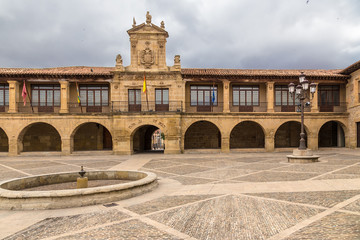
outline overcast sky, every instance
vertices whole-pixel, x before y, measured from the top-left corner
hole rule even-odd
[[[150,11],[153,23],[159,26],[161,21],[165,21],[165,29],[169,34],[167,45],[167,65],[173,65],[173,56],[180,54],[182,67],[191,68],[235,68],[258,69],[343,69],[360,59],[360,0],[292,0],[135,0],[0,0],[0,67],[34,67],[39,68],[69,66],[115,66],[115,56],[119,53],[123,56],[125,67],[130,63],[130,45],[128,36],[126,31],[132,27],[132,20],[134,16],[138,25],[144,22],[146,11]]]

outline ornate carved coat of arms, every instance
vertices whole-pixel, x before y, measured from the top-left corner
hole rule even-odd
[[[144,51],[143,49],[140,53],[140,61],[145,67],[146,68],[151,68],[151,65],[153,65],[155,61],[155,57],[152,50],[148,47],[146,47]]]

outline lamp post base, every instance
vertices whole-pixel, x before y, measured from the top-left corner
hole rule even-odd
[[[293,163],[307,163],[318,162],[319,156],[315,155],[313,155],[312,150],[308,149],[303,150],[299,149],[294,149],[292,155],[287,155],[288,161],[288,162]]]

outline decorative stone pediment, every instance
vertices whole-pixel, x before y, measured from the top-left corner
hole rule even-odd
[[[160,27],[152,23],[152,18],[148,11],[146,17],[146,22],[136,26],[135,18],[133,21],[133,27],[127,31],[130,37],[131,49],[131,64],[125,69],[132,71],[167,71],[168,69],[166,62],[166,40],[169,36],[167,31],[165,31],[165,24],[162,20]]]

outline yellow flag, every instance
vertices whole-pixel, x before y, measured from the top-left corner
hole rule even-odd
[[[145,75],[144,73],[144,77],[143,88],[143,92],[146,93],[146,80]]]

